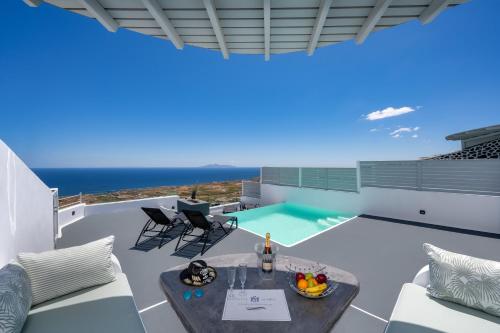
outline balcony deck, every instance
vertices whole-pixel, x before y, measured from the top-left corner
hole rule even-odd
[[[291,248],[281,248],[281,253],[319,261],[352,272],[359,279],[361,287],[359,294],[350,307],[336,325],[332,332],[383,332],[403,283],[410,282],[417,271],[427,263],[422,248],[422,243],[427,242],[446,249],[474,256],[500,261],[500,242],[498,238],[419,226],[367,217],[358,217],[316,237]],[[161,249],[144,246],[140,251],[132,247],[140,230],[147,218],[139,209],[125,212],[89,216],[63,229],[63,236],[58,242],[58,248],[77,245],[112,234],[116,236],[114,251],[121,263],[123,270],[127,275],[146,328],[150,333],[163,332],[168,328],[168,332],[185,332],[184,328],[169,304],[160,288],[158,279],[161,272],[169,268],[189,261],[200,249],[193,245],[175,253],[174,251],[176,240],[164,245]],[[211,247],[202,258],[231,253],[251,252],[255,243],[260,238],[243,230],[236,230]]]

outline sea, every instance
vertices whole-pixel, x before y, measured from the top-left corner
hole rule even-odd
[[[59,196],[67,196],[79,194],[80,192],[84,194],[91,194],[111,192],[120,190],[164,186],[190,185],[220,181],[239,180],[251,179],[259,176],[260,172],[260,168],[245,168],[241,167],[221,168],[212,168],[195,167],[191,168],[34,168],[33,170],[44,183],[51,188],[59,188]]]

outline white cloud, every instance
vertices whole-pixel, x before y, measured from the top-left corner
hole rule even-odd
[[[398,116],[415,111],[415,109],[411,107],[405,106],[400,108],[388,107],[382,110],[379,110],[372,112],[365,116],[365,119],[370,121],[383,119],[386,118]]]
[[[406,133],[410,133],[418,131],[421,128],[417,126],[417,127],[410,128],[412,127],[402,127],[395,130],[388,134],[394,138],[398,138],[402,137],[402,134]],[[412,135],[412,138],[418,138],[418,136],[416,133]]]
[[[373,128],[369,130],[371,132],[375,132],[379,131],[377,128]]]
[[[391,137],[392,136],[403,133],[404,132],[410,132],[414,131],[410,128],[406,127],[401,127],[403,128],[400,128],[390,133]]]

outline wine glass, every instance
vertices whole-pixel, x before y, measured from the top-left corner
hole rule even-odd
[[[236,267],[232,266],[231,266],[227,268],[227,274],[228,282],[230,289],[230,296],[232,296],[233,292],[233,288],[235,283],[236,269]]]
[[[246,263],[243,263],[239,264],[239,277],[241,284],[241,289],[242,289],[241,293],[243,294],[244,292],[244,288],[246,280],[247,274],[247,265]]]
[[[293,269],[291,269],[290,258],[287,256],[282,256],[282,263],[285,272],[289,272]]]

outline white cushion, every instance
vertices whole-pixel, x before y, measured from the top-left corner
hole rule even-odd
[[[411,283],[408,283],[403,285],[385,333],[437,333],[441,332],[454,333],[473,333],[477,332],[486,333],[496,333],[500,332],[500,318],[474,309],[450,302],[439,300],[428,295],[425,288]]]
[[[113,267],[115,274],[123,273],[122,272],[122,270],[121,265],[117,257],[113,254],[111,255],[111,259],[113,266]]]
[[[19,262],[25,269],[28,274],[31,284],[33,296],[33,305],[73,292],[90,287],[111,282],[115,279],[115,272],[111,258],[114,240],[114,236],[110,236],[84,245],[39,253],[20,253],[17,258]]]
[[[38,333],[42,332],[59,333],[79,333],[102,332],[137,333],[145,331],[142,321],[139,315],[125,274],[118,273],[115,280],[110,283],[81,290],[46,302],[32,308],[23,329],[22,333]]]
[[[430,295],[437,298],[457,303],[474,308],[478,309],[493,315],[500,316],[500,262],[476,258],[443,250],[430,244],[424,244],[424,249],[428,256],[429,261],[430,283],[427,290]]]
[[[429,265],[427,265],[423,267],[415,276],[412,283],[413,283],[422,287],[428,288],[426,287],[429,285],[430,281]]]

